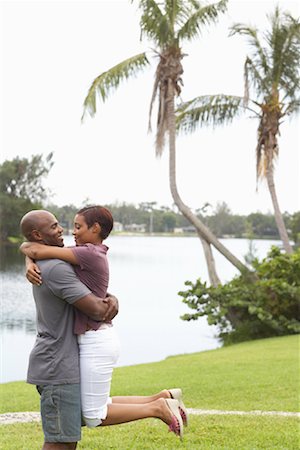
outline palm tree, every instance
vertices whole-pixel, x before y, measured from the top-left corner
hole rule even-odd
[[[275,11],[269,18],[271,28],[264,35],[264,41],[260,41],[257,29],[243,24],[236,24],[232,26],[230,35],[239,34],[248,37],[252,52],[251,57],[247,56],[244,67],[245,89],[244,97],[226,95],[202,96],[196,98],[179,106],[178,111],[178,128],[186,132],[192,132],[200,125],[217,125],[231,122],[233,118],[246,111],[259,120],[256,153],[256,164],[257,182],[261,177],[266,179],[273,205],[276,223],[286,253],[293,253],[277,198],[274,179],[274,162],[279,152],[278,139],[280,125],[286,117],[298,112],[300,104],[299,91],[300,83],[299,70],[300,48],[300,23],[288,13],[282,13],[277,6]],[[253,99],[249,98],[250,89],[253,94]]]
[[[211,282],[215,285],[220,282],[216,273],[210,243],[219,251],[235,266],[241,271],[247,270],[246,266],[228,250],[183,202],[178,194],[176,182],[176,131],[175,98],[180,94],[181,90],[183,69],[182,60],[185,55],[182,51],[181,46],[182,42],[192,39],[200,35],[201,27],[210,23],[216,22],[219,14],[226,12],[227,0],[222,0],[214,4],[202,7],[197,0],[166,0],[159,2],[152,0],[140,0],[139,5],[141,12],[140,26],[141,30],[141,38],[147,36],[157,48],[153,52],[158,61],[150,106],[149,121],[150,125],[153,104],[158,96],[158,107],[156,141],[156,155],[160,156],[165,146],[165,138],[168,137],[169,157],[169,176],[170,188],[173,199],[179,210],[194,226],[204,246]],[[117,88],[121,82],[144,69],[151,64],[145,53],[141,53],[126,60],[98,76],[93,82],[84,101],[84,116],[87,112],[92,116],[96,113],[97,99],[97,93],[105,101],[112,88]]]

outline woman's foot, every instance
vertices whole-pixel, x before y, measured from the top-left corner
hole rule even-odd
[[[161,398],[154,402],[157,409],[154,417],[160,418],[163,421],[169,426],[169,431],[173,432],[182,439],[183,433],[183,424],[181,416],[179,410],[179,403],[177,400],[169,398]]]
[[[166,399],[165,401],[172,415],[171,418],[171,423],[169,423],[169,431],[174,432],[182,441],[183,435],[183,423],[179,408],[179,404],[178,400],[174,399]]]
[[[169,389],[168,391],[172,399],[176,399],[178,401],[179,405],[179,410],[182,420],[184,426],[187,426],[188,424],[188,413],[183,401],[182,396],[182,390],[179,388],[175,388],[173,389]]]

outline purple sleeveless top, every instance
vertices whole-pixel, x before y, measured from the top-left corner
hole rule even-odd
[[[89,243],[80,246],[72,247],[71,248],[77,259],[79,264],[73,266],[76,274],[82,283],[84,283],[92,292],[95,296],[102,298],[106,297],[109,279],[109,269],[107,257],[106,255],[108,250],[107,246],[103,244],[94,245],[94,244]],[[90,318],[82,312],[75,308],[74,309],[75,314],[74,319],[74,334],[84,334],[89,329],[97,330],[103,322],[96,321]]]

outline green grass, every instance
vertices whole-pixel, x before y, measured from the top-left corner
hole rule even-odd
[[[299,411],[299,336],[288,336],[244,343],[211,351],[170,357],[163,361],[156,363],[118,368],[114,371],[112,390],[113,395],[151,394],[164,388],[182,387],[186,404],[190,408],[236,410]],[[77,449],[113,449],[117,450],[138,449],[219,449],[250,449],[288,449],[295,450],[299,448],[299,419],[290,417],[242,416],[216,416],[191,416],[190,425],[187,429],[182,443],[172,434],[167,432],[166,426],[158,420],[150,419],[122,425],[93,430],[83,429],[83,438]],[[40,449],[43,438],[40,423],[4,425],[0,428],[0,448],[4,450],[30,450]],[[1,412],[26,411],[39,411],[39,398],[35,391],[35,387],[22,382],[15,382],[1,385]]]
[[[199,450],[203,449],[220,450],[276,450],[297,450],[299,446],[299,422],[296,418],[266,417],[207,416],[192,416],[182,442],[173,434],[167,432],[167,427],[158,420],[150,419],[117,426],[99,428],[95,430],[83,429],[82,439],[78,446],[78,450],[108,449],[119,450],[141,450],[176,449]],[[0,450],[40,450],[42,441],[41,429],[39,423],[25,424],[5,425],[0,428]]]

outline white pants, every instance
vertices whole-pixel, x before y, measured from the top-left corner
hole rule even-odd
[[[118,337],[113,327],[107,327],[96,331],[92,330],[88,331],[84,334],[78,336],[80,363],[81,395],[81,406],[83,419],[88,427],[96,427],[107,417],[107,405],[111,403],[110,392],[112,373],[118,359],[120,347]]]

